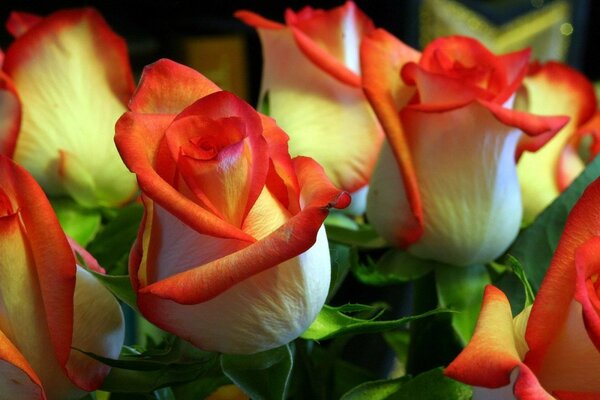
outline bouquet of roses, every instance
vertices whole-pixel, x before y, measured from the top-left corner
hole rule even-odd
[[[382,399],[600,399],[600,156],[600,120],[594,87],[581,73],[561,63],[532,61],[529,49],[497,56],[473,38],[454,36],[436,39],[419,52],[377,26],[350,1],[332,10],[288,10],[280,23],[246,10],[235,16],[258,31],[263,47],[264,66],[259,104],[255,108],[191,68],[164,58],[146,66],[137,84],[133,78],[126,44],[93,8],[60,10],[45,17],[14,11],[6,25],[14,40],[0,58],[0,399],[6,399]],[[351,355],[362,352],[371,355],[366,363]]]

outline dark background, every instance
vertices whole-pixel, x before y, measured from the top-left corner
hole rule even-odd
[[[309,0],[297,1],[241,0],[193,1],[189,0],[167,1],[140,1],[114,0],[92,1],[74,0],[40,1],[14,0],[0,2],[0,21],[5,22],[11,10],[25,11],[45,15],[61,8],[92,6],[99,10],[113,29],[127,40],[134,71],[139,74],[143,66],[164,56],[184,63],[177,51],[177,43],[182,37],[229,33],[233,32],[245,35],[247,42],[250,99],[255,100],[260,82],[261,59],[259,42],[254,30],[233,18],[233,13],[240,9],[248,9],[273,20],[282,21],[285,8],[298,10],[307,5],[317,8],[331,8],[343,4],[343,0]],[[600,30],[595,29],[595,23],[600,17],[600,2],[588,0],[571,0],[573,11],[573,25],[577,27],[572,38],[569,63],[584,73],[592,80],[600,80],[600,52],[596,49],[600,39]],[[384,28],[414,47],[418,47],[418,18],[419,0],[355,0],[356,5],[373,19],[376,26]],[[502,24],[519,15],[533,10],[535,2],[539,5],[541,0],[460,0],[465,4],[475,9],[493,23]],[[5,50],[12,39],[5,29],[0,29],[0,47]]]

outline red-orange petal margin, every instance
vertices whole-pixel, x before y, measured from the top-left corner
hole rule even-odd
[[[328,214],[329,208],[344,208],[350,203],[350,195],[334,187],[325,175],[322,169],[313,159],[298,156],[293,162],[300,183],[301,195],[305,202],[305,207],[282,226],[263,239],[227,256],[204,265],[200,265],[191,269],[145,287],[138,287],[138,304],[144,312],[152,313],[151,305],[156,297],[166,299],[182,304],[195,304],[210,300],[242,281],[256,274],[273,267],[306,251],[315,243],[317,232]]]
[[[558,334],[567,317],[570,304],[575,295],[576,287],[576,276],[575,255],[578,248],[589,240],[600,235],[600,208],[597,203],[600,198],[600,179],[596,179],[585,191],[568,216],[562,235],[549,268],[542,283],[531,312],[525,336],[530,349],[525,358],[525,362],[529,365],[535,374],[540,369],[546,353]],[[547,321],[552,321],[556,329],[548,329]]]
[[[4,156],[0,156],[0,181],[5,192],[16,204],[23,224],[26,229],[38,278],[47,321],[50,338],[60,365],[65,368],[71,349],[73,329],[74,296],[76,272],[76,261],[66,237],[46,196],[32,176],[25,170]]]
[[[177,114],[198,99],[221,90],[218,86],[198,72],[191,68],[168,59],[161,59],[145,67],[142,73],[139,84],[129,103],[130,110],[141,113],[158,114]]]
[[[515,343],[513,321],[510,304],[504,293],[493,286],[489,285],[485,289],[483,302],[479,318],[472,338],[465,348],[459,355],[444,371],[445,375],[469,385],[491,388],[498,388],[509,384],[512,370],[522,364]]]
[[[384,130],[398,164],[414,219],[414,223],[397,236],[403,238],[402,245],[407,246],[417,241],[423,233],[424,223],[423,219],[422,202],[419,192],[419,188],[412,158],[399,114],[399,103],[408,101],[401,86],[400,73],[402,66],[411,61],[418,61],[420,53],[406,45],[384,30],[377,29],[365,37],[362,43],[360,53],[363,87],[366,96]]]
[[[140,187],[145,194],[196,231],[218,237],[233,238],[251,243],[255,241],[252,237],[209,212],[180,193],[162,176],[157,171],[157,165],[161,163],[159,149],[164,142],[164,132],[171,122],[174,116],[167,114],[145,114],[134,112],[127,112],[117,121],[116,128],[115,142],[124,162],[130,170],[136,174]],[[162,164],[168,164],[175,165],[175,161],[170,159],[170,163],[162,162]],[[162,153],[163,158],[171,155]]]

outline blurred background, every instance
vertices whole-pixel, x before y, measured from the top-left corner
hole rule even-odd
[[[10,12],[14,10],[46,15],[61,8],[92,6],[100,11],[113,29],[127,40],[134,70],[138,75],[144,66],[162,57],[167,57],[195,68],[214,80],[223,88],[234,92],[252,103],[256,102],[260,85],[261,63],[260,43],[255,32],[233,17],[235,10],[244,9],[256,12],[270,19],[282,21],[285,8],[298,10],[307,5],[317,8],[331,8],[343,4],[342,0],[298,0],[276,1],[272,0],[164,1],[100,0],[96,1],[66,0],[47,1],[5,0],[0,5],[0,21],[5,22]],[[600,80],[600,55],[596,44],[600,42],[600,30],[596,29],[594,21],[600,19],[600,1],[585,0],[355,0],[358,7],[371,17],[376,26],[384,28],[414,47],[421,48],[433,38],[454,33],[476,37],[494,51],[500,53],[531,46],[535,58],[542,60],[557,59],[567,62],[595,81]],[[5,29],[0,29],[0,47],[5,50],[12,40]]]

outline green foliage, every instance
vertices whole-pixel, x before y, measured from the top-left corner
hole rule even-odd
[[[102,386],[102,390],[115,393],[123,393],[152,394],[157,390],[181,383],[194,381],[203,377],[217,377],[222,376],[219,366],[219,355],[215,353],[205,352],[197,349],[178,338],[170,336],[155,348],[142,350],[131,347],[124,346],[119,360],[108,359],[88,352],[83,353],[112,367],[110,372]]]
[[[85,247],[88,243],[94,239],[101,227],[102,216],[99,210],[87,208],[80,205],[70,198],[58,197],[60,198],[52,198],[51,203],[53,208],[65,233],[75,240],[76,242]]]
[[[343,219],[336,214],[333,214],[333,216],[325,221],[325,224],[328,240],[337,243],[344,244],[350,246],[355,246],[361,249],[379,249],[388,246],[387,242],[383,238],[379,236],[371,226],[367,224],[358,224],[352,225],[348,222],[342,224]]]
[[[456,313],[452,314],[452,326],[456,332],[464,346],[470,339],[476,325],[482,302],[484,289],[486,285],[490,283],[490,277],[486,268],[482,265],[475,265],[467,267],[459,267],[442,265],[438,265],[435,271],[435,277],[439,306],[457,311]]]
[[[294,363],[294,347],[292,343],[278,348],[263,352],[249,355],[221,355],[221,366],[224,374],[254,400],[284,400],[289,387],[292,370]]]
[[[521,263],[515,257],[508,255],[507,258],[507,262],[510,266],[514,274],[520,281],[523,287],[524,297],[525,301],[524,306],[532,305],[535,297],[533,290],[528,280],[524,269]]]
[[[376,286],[382,286],[408,282],[420,278],[428,273],[440,263],[432,261],[420,259],[411,255],[405,251],[397,249],[389,249],[375,262],[370,259],[365,263],[360,263],[357,255],[353,260],[352,267],[352,271],[357,279],[364,284]]]
[[[547,208],[540,214],[530,226],[523,230],[507,253],[519,260],[522,264],[527,277],[531,283],[532,289],[537,292],[549,266],[556,247],[561,236],[568,214],[587,186],[600,176],[600,157],[596,157],[587,167],[583,173]]]
[[[441,367],[433,370],[420,374],[413,378],[407,376],[395,379],[374,381],[361,384],[344,395],[340,400],[412,400],[416,399],[423,400],[470,400],[472,396],[472,388],[444,376]]]
[[[123,275],[127,274],[127,263],[131,247],[135,240],[141,220],[143,212],[143,208],[140,204],[134,203],[117,210],[109,210],[104,214],[108,218],[108,222],[99,231],[93,241],[91,241],[87,247],[88,251],[96,258],[101,266],[105,268],[108,274],[115,275]]]
[[[131,285],[130,279],[128,275],[107,275],[95,272],[96,271],[88,270],[92,274],[120,300],[136,311],[137,309],[137,296]]]
[[[340,307],[333,307],[325,305],[313,323],[301,337],[305,339],[314,340],[318,341],[350,334],[377,333],[400,328],[412,321],[441,313],[447,312],[450,310],[439,309],[431,310],[419,315],[411,316],[393,320],[377,320],[383,310],[375,306],[357,305],[348,305]],[[367,311],[374,312],[375,316],[370,319],[363,319],[354,317],[347,314],[356,312],[359,311]]]

